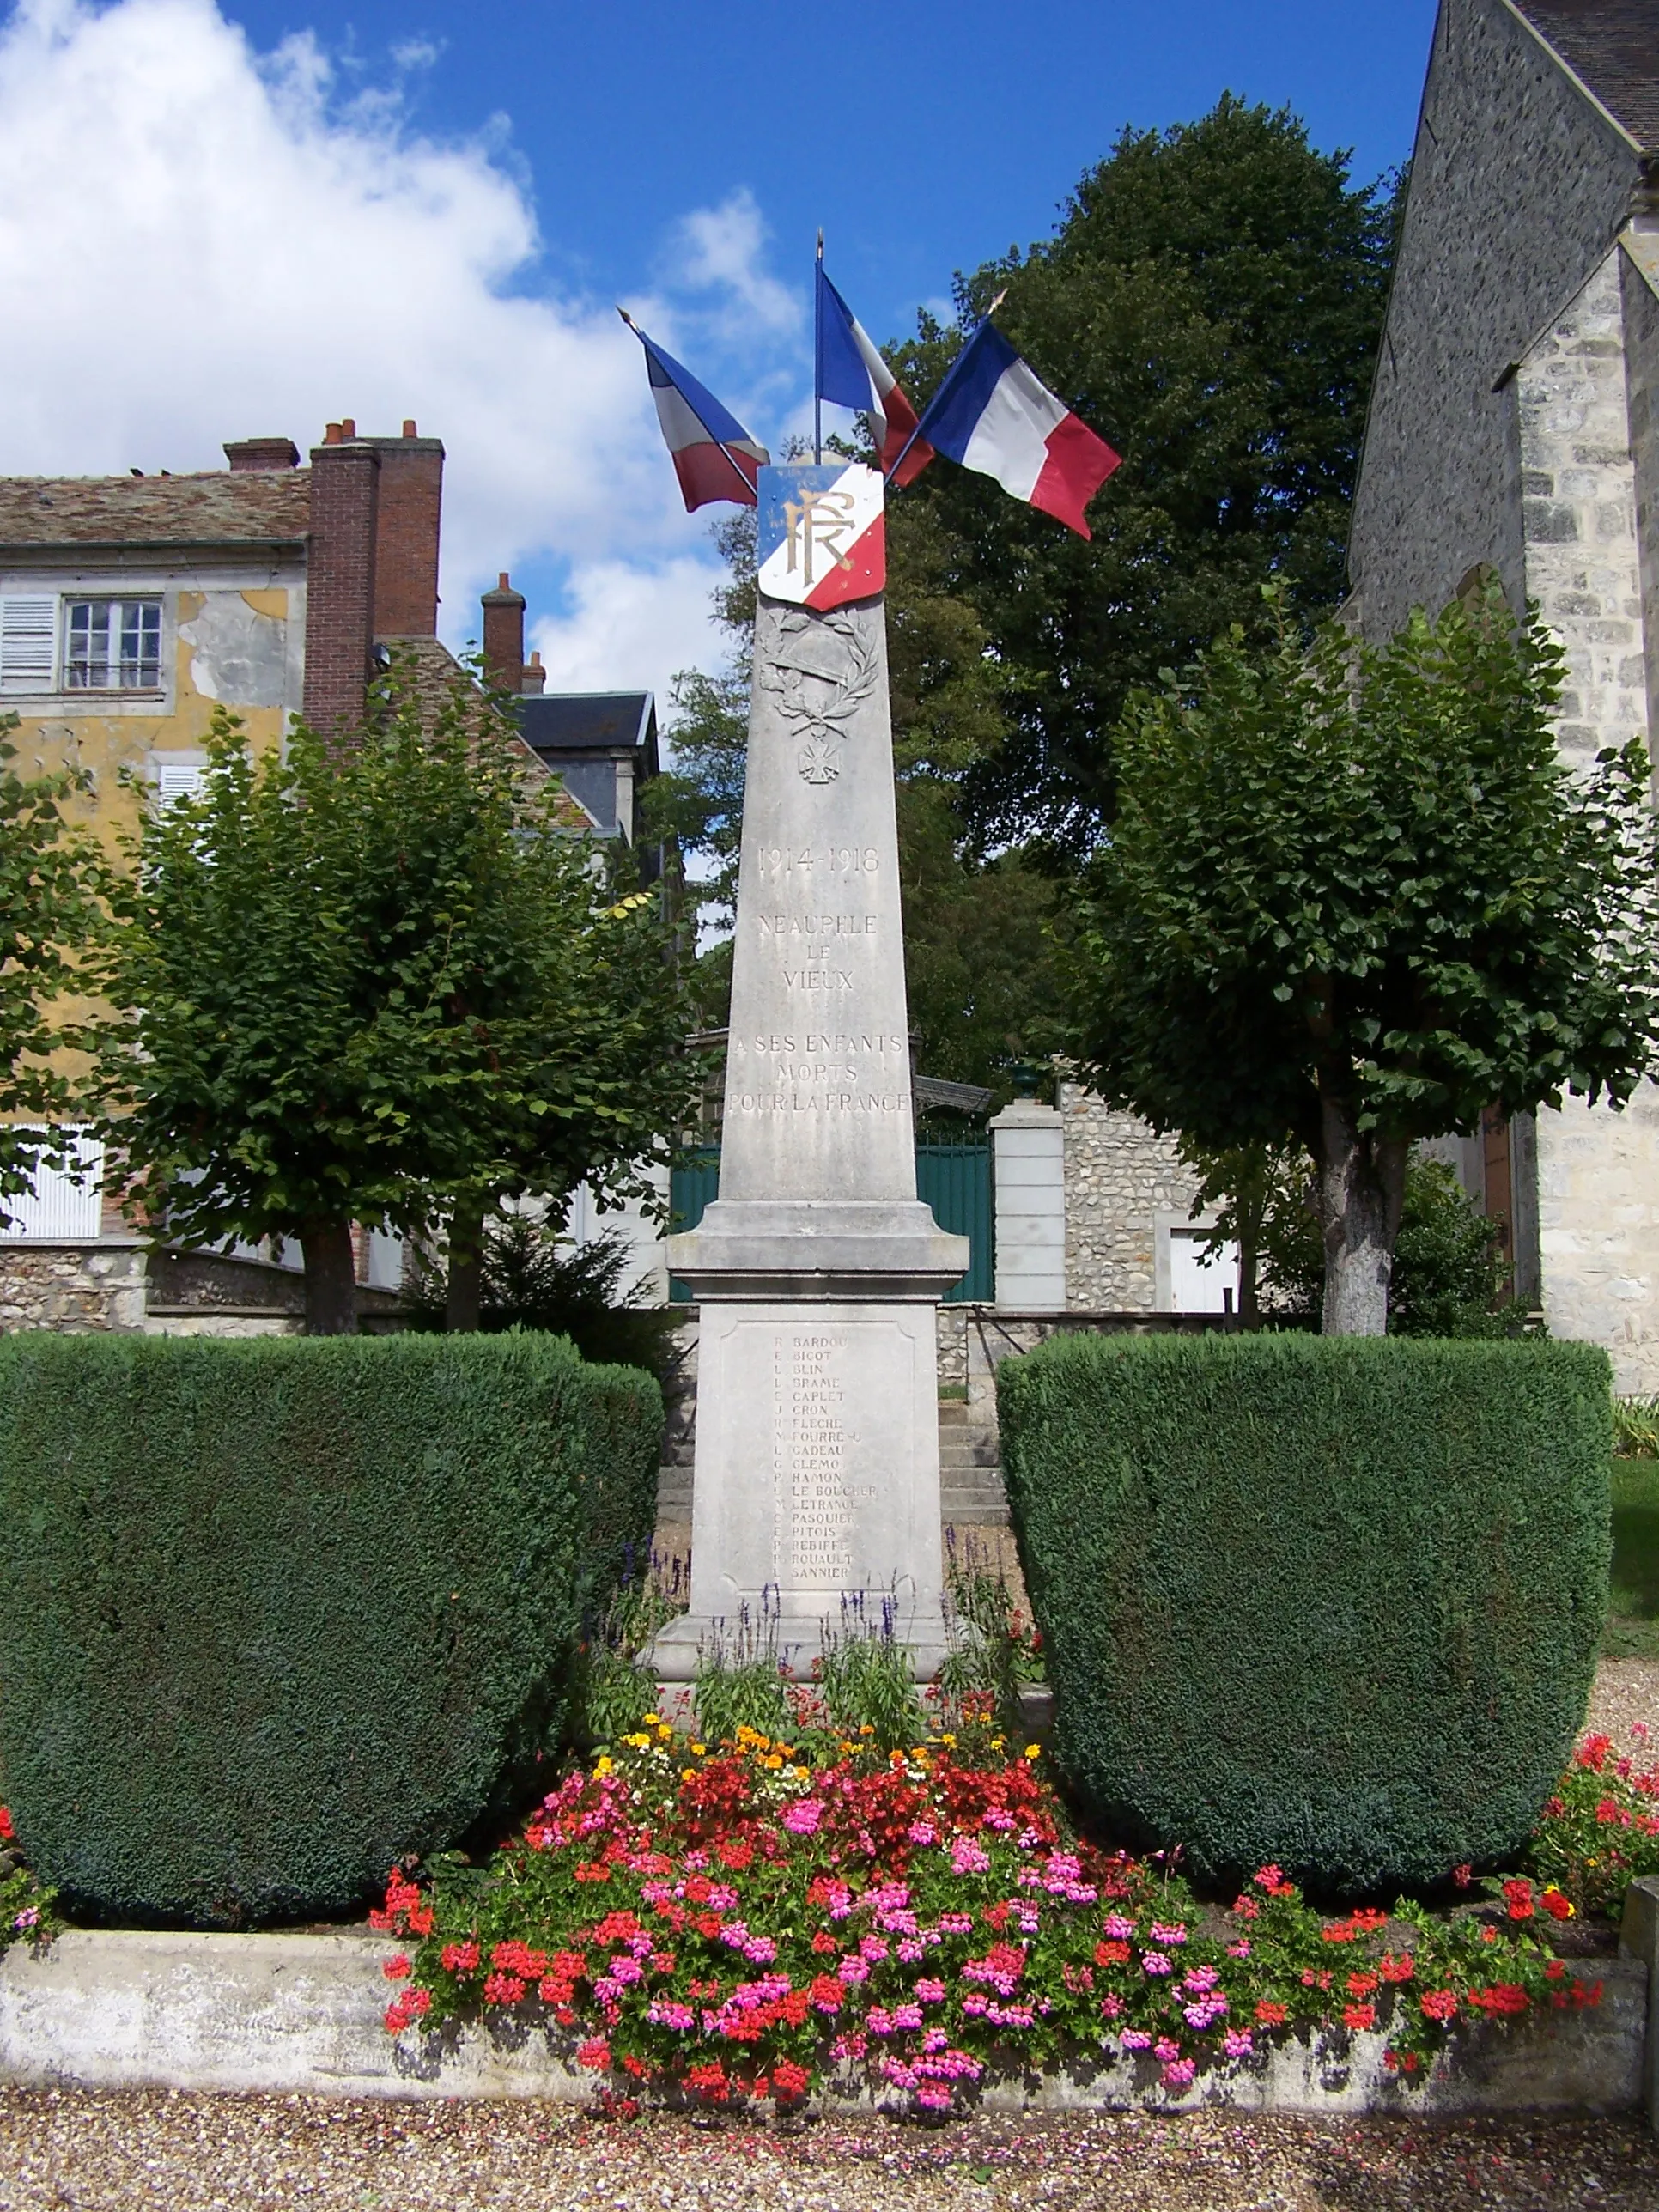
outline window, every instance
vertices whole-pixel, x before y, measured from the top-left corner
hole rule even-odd
[[[97,1240],[101,1233],[103,1147],[100,1140],[76,1132],[70,1145],[71,1165],[64,1168],[43,1162],[35,1168],[31,1191],[0,1200],[0,1211],[9,1218],[0,1232],[5,1242],[82,1242]]]
[[[47,692],[52,689],[56,641],[57,600],[53,595],[6,595],[0,598],[0,692]]]
[[[161,609],[160,599],[97,599],[67,601],[64,688],[68,690],[155,689],[160,687]]]

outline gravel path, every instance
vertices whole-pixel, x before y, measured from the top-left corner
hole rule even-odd
[[[565,2106],[465,2104],[411,2106],[181,2094],[0,2091],[0,2208],[13,2212],[196,2212],[196,2207],[332,2212],[1516,2212],[1595,2206],[1610,2212],[1650,2212],[1659,2201],[1659,2143],[1635,2122],[1312,2122],[1206,2113],[1170,2121],[1143,2115],[956,2123],[929,2130],[884,2123],[809,2124],[787,2133],[672,2118],[610,2124]]]
[[[1585,1724],[1587,1731],[1605,1733],[1613,1737],[1621,1751],[1637,1752],[1645,1764],[1659,1763],[1659,1661],[1645,1659],[1602,1659],[1598,1667]],[[1631,1731],[1633,1723],[1644,1723],[1651,1733],[1645,1744],[1639,1744]]]

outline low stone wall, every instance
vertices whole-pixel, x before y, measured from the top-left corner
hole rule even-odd
[[[152,1250],[137,1238],[122,1236],[82,1242],[0,1242],[0,1333],[46,1328],[67,1333],[114,1332],[245,1336],[301,1334],[303,1327],[304,1276],[258,1258],[171,1249]],[[368,1332],[401,1326],[406,1310],[400,1292],[360,1285],[356,1294],[360,1322]]]
[[[0,1332],[47,1328],[75,1333],[139,1330],[144,1326],[147,1297],[146,1254],[140,1243],[136,1240],[95,1243],[0,1243]]]
[[[28,2087],[138,2087],[404,2099],[518,2097],[590,2102],[594,2081],[568,2061],[574,2038],[520,2026],[387,2036],[381,2021],[389,1991],[380,1966],[398,1946],[362,1933],[240,1936],[70,1931],[41,1958],[16,1945],[0,1961],[0,2081]],[[1382,2066],[1382,2036],[1371,2033],[1279,2047],[1261,2060],[1200,2077],[1189,2091],[1173,2097],[1156,2087],[1157,2067],[1118,2060],[1045,2080],[1018,2076],[987,2086],[981,2101],[990,2109],[1185,2109],[1205,2104],[1334,2117],[1372,2111],[1621,2112],[1640,2107],[1647,2016],[1647,1969],[1636,1960],[1596,1962],[1604,1998],[1592,2010],[1553,2014],[1517,2031],[1485,2025],[1456,2037],[1421,2088],[1409,2088]],[[852,2087],[823,2100],[831,2109],[864,2107],[876,2100]]]

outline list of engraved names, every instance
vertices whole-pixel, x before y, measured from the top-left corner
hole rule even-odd
[[[781,1586],[840,1591],[852,1586],[852,1532],[857,1508],[876,1497],[875,1485],[854,1481],[848,1449],[858,1442],[845,1425],[848,1333],[829,1327],[779,1328],[773,1346],[774,1578]]]

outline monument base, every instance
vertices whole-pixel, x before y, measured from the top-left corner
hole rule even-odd
[[[795,1679],[809,1680],[825,1635],[890,1633],[909,1650],[919,1680],[933,1679],[945,1653],[934,1303],[891,1299],[834,1302],[718,1300],[701,1308],[690,1613],[659,1634],[647,1661],[666,1682],[691,1680],[702,1650],[734,1661],[770,1655]]]

